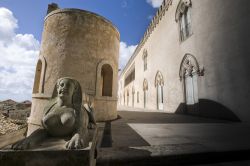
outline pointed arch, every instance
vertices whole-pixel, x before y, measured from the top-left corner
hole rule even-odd
[[[144,79],[143,84],[143,94],[144,104],[144,108],[146,108],[147,102],[147,95],[148,87],[148,83],[146,79]]]
[[[156,95],[156,99],[157,107],[158,110],[163,110],[163,91],[164,81],[162,73],[159,71],[157,71],[155,78]]]
[[[199,102],[198,91],[198,85],[199,79],[198,77],[203,75],[204,71],[204,69],[200,69],[199,63],[198,62],[194,55],[189,54],[185,54],[185,55],[182,60],[180,66],[179,76],[181,81],[183,80],[183,93],[185,101],[188,110],[192,111],[197,108],[192,106]]]
[[[188,54],[185,54],[182,60],[180,65],[179,74],[180,80],[182,80],[184,76],[188,74],[188,75],[192,76],[193,73],[197,73],[199,76],[203,76],[204,74],[204,68],[201,69],[197,60],[192,54],[186,53]]]
[[[164,81],[162,73],[159,71],[157,71],[155,78],[155,86],[156,88],[159,84],[159,86],[163,86],[164,85]]]
[[[143,91],[149,90],[148,89],[148,83],[146,79],[144,79],[143,84]]]

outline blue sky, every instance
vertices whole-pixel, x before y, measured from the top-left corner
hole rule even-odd
[[[142,36],[148,25],[150,21],[149,17],[155,14],[157,8],[153,8],[146,0],[0,0],[0,6],[7,8],[12,11],[15,17],[18,21],[18,26],[17,33],[27,34],[33,34],[38,41],[42,40],[41,39],[41,35],[43,26],[43,19],[46,14],[48,4],[53,2],[58,4],[60,8],[77,8],[86,10],[94,12],[101,15],[105,17],[115,24],[118,28],[120,32],[121,36],[121,41],[125,42],[129,45],[133,45],[137,44]]]
[[[52,0],[0,0],[0,70],[0,100],[4,100],[10,98],[18,101],[22,101],[27,99],[31,100],[31,93],[33,85],[34,73],[40,46],[41,36],[43,28],[43,20],[46,14],[48,4],[53,2],[58,4],[60,8],[77,8],[87,10],[103,16],[108,19],[118,28],[121,37],[120,48],[120,54],[119,67],[123,68],[129,58],[135,49],[156,11],[162,2],[162,0]]]

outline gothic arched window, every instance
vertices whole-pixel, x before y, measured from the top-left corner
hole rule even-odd
[[[180,0],[180,1],[177,8],[175,18],[178,23],[179,21],[180,36],[180,40],[183,41],[188,38],[188,37],[192,35],[191,22],[191,0]]]
[[[184,89],[184,93],[185,101],[187,105],[193,105],[199,102],[198,95],[198,77],[204,75],[204,69],[200,69],[198,62],[194,56],[190,54],[186,54],[183,59],[181,63],[179,74],[180,78],[180,80],[183,80]]]
[[[144,71],[148,70],[147,69],[147,59],[148,55],[147,50],[144,50],[143,53],[143,57]]]
[[[159,110],[163,110],[163,91],[164,81],[162,73],[159,71],[158,71],[155,77],[155,84],[156,90],[157,96],[156,94],[157,98],[157,109]]]
[[[144,78],[143,84],[144,98],[144,108],[146,108],[147,98],[148,84],[147,80],[145,79]]]

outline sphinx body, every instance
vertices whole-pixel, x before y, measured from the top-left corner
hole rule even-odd
[[[42,124],[43,128],[35,131],[29,136],[23,140],[18,142],[11,147],[14,149],[27,149],[31,147],[36,144],[43,139],[49,136],[58,137],[72,137],[65,145],[67,149],[79,149],[88,146],[89,141],[88,138],[88,126],[93,126],[95,123],[90,107],[86,108],[82,104],[82,94],[80,84],[75,80],[71,78],[65,77],[58,80],[51,100],[45,108],[44,111],[44,115],[42,119]]]

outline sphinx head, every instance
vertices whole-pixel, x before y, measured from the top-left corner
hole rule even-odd
[[[79,82],[74,79],[68,77],[64,77],[57,80],[56,88],[56,92],[57,92],[55,97],[61,98],[64,102],[65,101],[72,103],[73,105],[77,105],[81,104],[82,95],[81,92],[81,88]]]
[[[65,99],[69,99],[71,100],[73,95],[76,88],[75,82],[73,80],[65,78],[61,78],[63,79],[59,79],[57,83],[57,89],[58,97]]]

